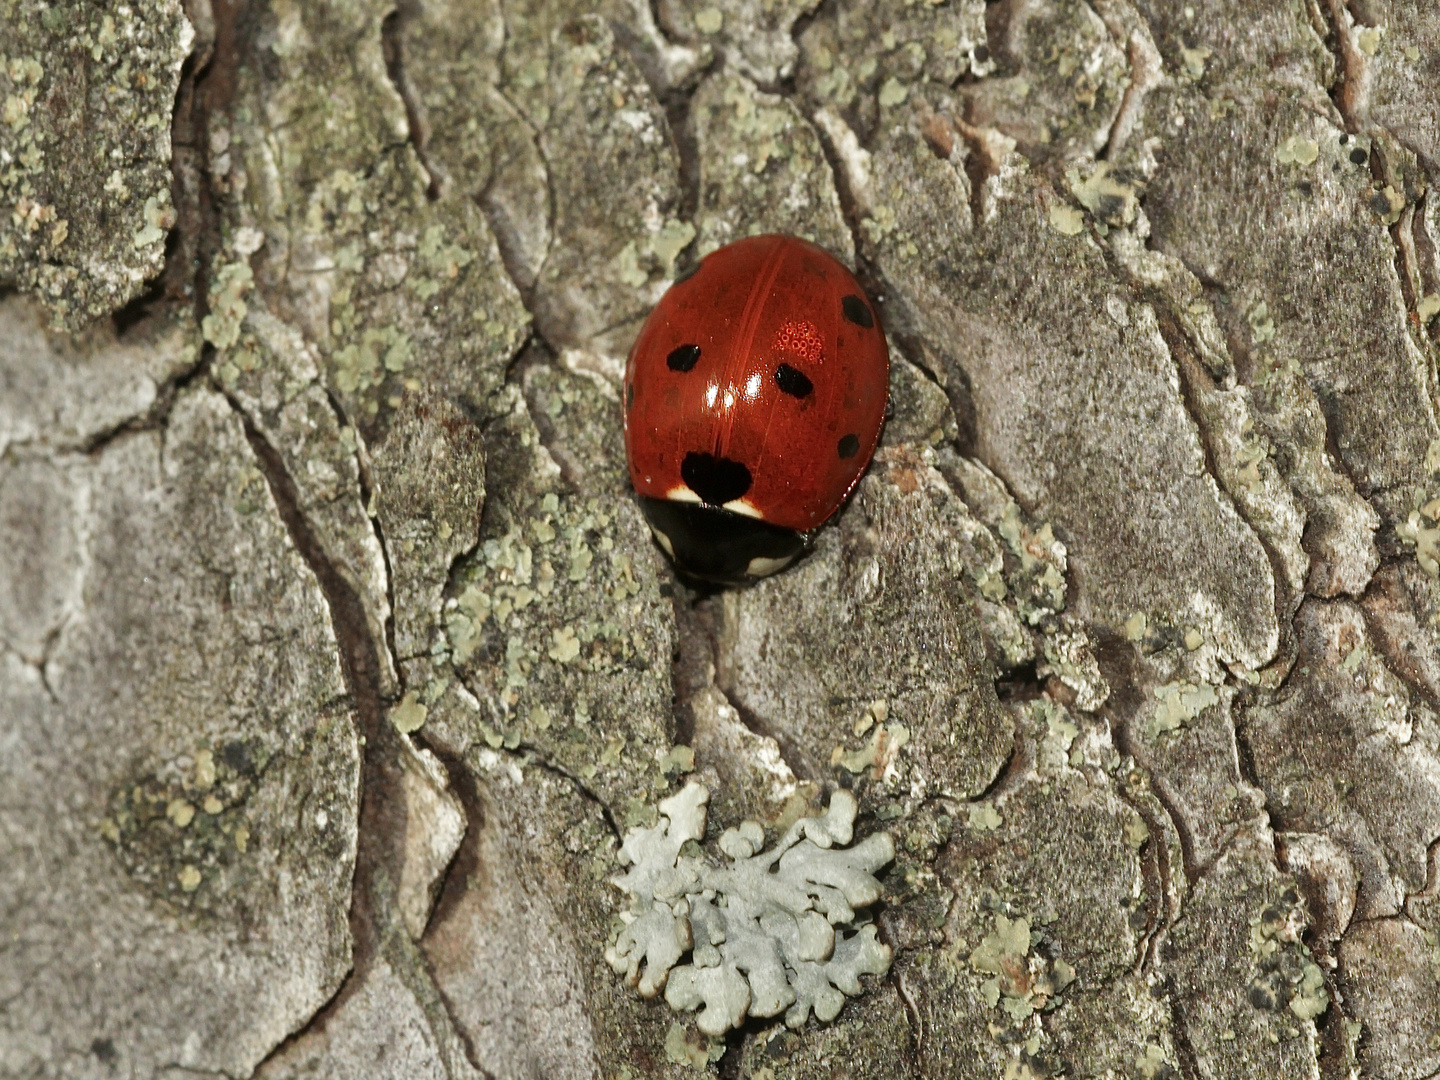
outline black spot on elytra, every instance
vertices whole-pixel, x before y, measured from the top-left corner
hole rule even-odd
[[[633,407],[635,392],[634,383],[630,382],[627,386],[626,391],[626,406],[627,410]]]
[[[841,298],[842,312],[846,320],[865,328],[871,328],[874,324],[873,316],[868,306],[859,296],[852,294]]]
[[[844,436],[838,441],[837,448],[838,456],[842,459],[847,459],[855,456],[858,452],[860,445],[858,436],[852,433]]]
[[[787,364],[782,363],[775,369],[774,378],[776,384],[782,392],[796,398],[803,399],[813,392],[813,383],[805,374]]]
[[[718,506],[743,496],[749,489],[753,479],[746,465],[730,459],[693,451],[686,454],[681,466],[681,476],[686,485],[706,503]]]
[[[676,347],[667,355],[667,365],[670,370],[684,373],[692,370],[700,358],[701,350],[698,345],[688,344]]]
[[[1352,163],[1359,165],[1365,164],[1368,159],[1367,152],[1362,148],[1357,148],[1352,150],[1349,156]]]

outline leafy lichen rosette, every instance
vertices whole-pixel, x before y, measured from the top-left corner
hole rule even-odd
[[[704,833],[709,792],[702,784],[692,783],[659,805],[662,817],[654,827],[629,829],[619,855],[630,869],[612,881],[631,896],[622,927],[604,952],[607,962],[646,998],[664,991],[667,1003],[676,1010],[699,1010],[696,1022],[701,1031],[714,1037],[740,1025],[747,1016],[772,1017],[784,1013],[787,1026],[800,1027],[812,1012],[821,1022],[834,1019],[846,997],[862,993],[860,975],[885,975],[893,955],[862,910],[877,902],[883,889],[875,873],[894,858],[894,841],[888,833],[877,832],[850,846],[858,803],[848,791],[836,790],[824,815],[797,820],[771,849],[764,851],[764,828],[751,820],[724,832],[717,843],[726,862],[711,861],[697,846]]]

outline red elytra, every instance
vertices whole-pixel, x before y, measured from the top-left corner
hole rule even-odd
[[[738,241],[707,255],[692,274],[675,282],[648,317],[630,354],[624,388],[625,437],[631,480],[656,536],[686,572],[722,581],[749,580],[777,570],[802,550],[809,533],[835,513],[862,475],[878,443],[888,396],[888,353],[883,331],[861,286],[839,261],[814,244],[791,236],[765,235]]]

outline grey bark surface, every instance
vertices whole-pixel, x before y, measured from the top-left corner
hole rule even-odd
[[[1440,1064],[1440,10],[1426,0],[195,0],[0,0],[0,1078],[362,1077],[629,1080],[644,1078],[1434,1078]],[[857,269],[892,342],[891,415],[870,472],[799,565],[746,589],[698,591],[675,578],[630,495],[619,420],[624,358],[646,314],[673,279],[728,241],[766,230],[811,237]],[[620,842],[691,779],[709,788],[709,839],[750,818],[772,839],[846,787],[859,802],[858,832],[895,838],[875,921],[894,962],[828,1024],[751,1020],[720,1038],[626,985],[603,959],[621,926]]]

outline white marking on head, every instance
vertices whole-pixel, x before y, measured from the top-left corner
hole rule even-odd
[[[747,575],[751,577],[761,577],[768,576],[777,572],[785,567],[793,560],[794,556],[787,556],[780,558],[772,558],[756,557],[749,561],[747,568]]]
[[[691,503],[699,503],[702,501],[700,497],[686,485],[679,485],[667,491],[665,496],[667,500],[672,501]]]
[[[723,504],[723,508],[742,515],[758,519],[763,519],[763,515],[755,506],[745,499],[737,499]]]
[[[672,560],[675,556],[673,546],[669,538],[662,532],[652,525],[651,530],[656,540],[665,551]]]

